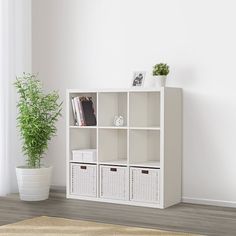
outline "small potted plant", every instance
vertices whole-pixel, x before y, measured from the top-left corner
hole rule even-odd
[[[56,133],[57,129],[55,125],[61,115],[62,103],[58,101],[59,97],[58,93],[54,91],[44,95],[41,82],[38,80],[36,75],[28,74],[24,73],[22,77],[17,77],[14,84],[17,90],[19,97],[17,105],[19,112],[17,118],[19,128],[22,141],[22,149],[25,156],[27,165],[16,167],[16,171],[20,196],[21,200],[28,201],[38,201],[47,199],[49,195],[50,182],[52,167],[42,165],[41,160],[48,147],[48,142]]]
[[[169,74],[169,67],[168,65],[163,63],[158,63],[160,64],[156,64],[153,68],[153,75],[158,83],[159,83],[161,87],[165,87],[166,83],[166,79],[168,74]]]

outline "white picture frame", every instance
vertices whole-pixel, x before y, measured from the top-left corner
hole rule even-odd
[[[131,87],[143,87],[144,85],[144,84],[146,73],[145,71],[134,71],[133,74],[132,82]]]

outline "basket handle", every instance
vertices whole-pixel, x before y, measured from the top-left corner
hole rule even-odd
[[[147,170],[142,170],[142,174],[148,174],[150,172]]]
[[[110,168],[110,171],[116,172],[117,170],[117,168]]]
[[[87,167],[85,166],[80,166],[81,169],[87,169]]]

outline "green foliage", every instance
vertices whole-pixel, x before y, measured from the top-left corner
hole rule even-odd
[[[161,63],[160,64],[156,64],[153,68],[153,75],[156,76],[160,76],[158,75],[165,76],[169,74],[169,66],[167,64]]]
[[[48,142],[55,135],[57,130],[55,124],[58,120],[61,115],[61,109],[62,103],[58,103],[59,97],[58,93],[54,91],[48,94],[44,94],[43,91],[41,82],[38,80],[36,75],[24,73],[22,77],[17,77],[14,84],[16,88],[19,95],[19,100],[17,104],[19,111],[17,118],[18,124],[20,131],[23,143],[22,149],[24,154],[27,156],[27,161],[28,167],[32,168],[36,168],[40,167],[40,161],[43,155],[48,147]]]

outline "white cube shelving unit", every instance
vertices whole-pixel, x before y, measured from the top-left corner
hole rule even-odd
[[[160,208],[164,208],[181,202],[181,171],[182,149],[182,89],[165,87],[159,89],[99,90],[93,91],[67,90],[67,198],[143,206]],[[93,99],[94,107],[97,120],[97,126],[75,126],[74,123],[71,105],[71,98],[75,96],[91,96]],[[82,149],[97,149],[97,156],[96,161],[88,162],[75,162],[72,158],[72,150],[79,150]],[[113,122],[115,115],[120,115],[124,117],[124,125],[121,127],[114,126]]]

